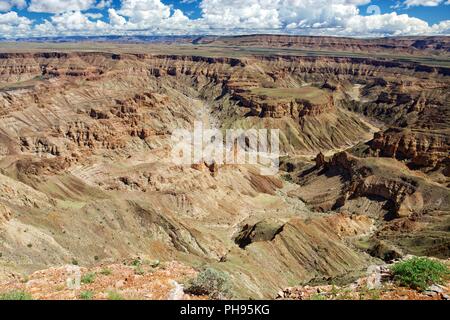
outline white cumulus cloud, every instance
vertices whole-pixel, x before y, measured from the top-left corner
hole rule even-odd
[[[202,17],[199,22],[205,27],[213,29],[272,29],[281,27],[282,23],[280,19],[279,4],[280,0],[249,0],[245,1],[237,0],[222,1],[218,0],[203,0],[200,5],[202,12]]]
[[[115,26],[120,25],[125,29],[153,31],[156,32],[165,32],[170,33],[175,30],[183,30],[188,33],[191,23],[188,17],[179,9],[172,10],[170,6],[163,3],[159,0],[122,0],[121,7],[117,10],[110,10],[109,15],[112,19],[111,21]]]
[[[405,0],[404,4],[408,7],[419,6],[433,7],[436,6],[440,5],[444,0]]]
[[[23,9],[24,8],[27,6],[26,0],[0,0],[0,12],[9,11],[13,8]]]
[[[101,0],[96,4],[96,8],[99,9],[101,9],[108,8],[112,6],[112,0]]]
[[[94,7],[96,3],[96,0],[31,0],[28,10],[31,12],[57,13],[72,11],[82,11],[87,10]]]
[[[11,11],[0,15],[0,36],[6,37],[19,36],[24,36],[28,34],[32,25],[32,21],[25,17],[21,17],[15,11]]]
[[[393,12],[394,13],[366,16],[355,16],[346,21],[345,26],[342,32],[349,35],[353,34],[356,35],[362,35],[369,34],[382,36],[385,35],[393,35],[393,36],[406,34],[410,35],[414,35],[430,33],[431,30],[427,22],[417,18],[410,17],[405,14],[398,15],[397,13]]]

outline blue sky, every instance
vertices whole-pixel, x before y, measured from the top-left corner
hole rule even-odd
[[[350,36],[365,37],[378,36],[450,34],[450,0],[0,0],[0,37],[12,38],[38,36],[129,34],[225,34],[278,33]]]

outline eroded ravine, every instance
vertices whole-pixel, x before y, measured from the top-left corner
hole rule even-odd
[[[408,224],[414,216],[414,228],[428,228],[445,247],[446,236],[433,229],[449,213],[445,171],[446,129],[438,136],[430,129],[427,136],[418,136],[431,151],[426,160],[413,147],[415,143],[395,142],[395,156],[422,166],[411,170],[401,161],[372,157],[392,149],[389,131],[373,143],[373,133],[381,126],[370,124],[366,116],[383,121],[390,115],[394,120],[384,126],[405,124],[415,130],[425,130],[417,115],[433,117],[436,107],[446,117],[446,94],[439,96],[427,89],[446,90],[449,80],[437,69],[425,74],[416,73],[408,63],[391,64],[367,59],[304,57],[251,57],[240,59],[200,57],[86,53],[53,54],[3,55],[2,80],[8,83],[35,80],[34,86],[0,91],[0,146],[2,151],[0,182],[0,263],[3,277],[69,263],[74,260],[85,266],[137,256],[168,261],[176,260],[193,266],[210,265],[230,273],[238,297],[272,298],[280,288],[316,279],[337,277],[365,270],[368,264],[380,262],[348,239],[372,237],[376,229],[407,252],[409,245],[399,238],[393,222]],[[191,130],[198,119],[207,128],[280,128],[284,160],[281,174],[269,177],[262,176],[257,167],[245,165],[225,165],[212,170],[203,164],[178,166],[171,161],[171,132],[180,128]],[[345,157],[339,151],[350,148],[362,158]],[[399,214],[394,222],[384,221],[386,213]],[[320,152],[332,159],[310,162]],[[416,215],[424,215],[433,221],[426,225]],[[428,243],[424,250],[445,252]],[[426,173],[435,166],[433,181]],[[441,129],[447,122],[435,122]],[[398,227],[406,236],[410,231]],[[405,80],[397,80],[399,72]]]

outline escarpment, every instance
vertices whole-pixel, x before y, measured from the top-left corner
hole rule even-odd
[[[434,37],[396,37],[388,38],[360,39],[339,37],[280,35],[262,35],[225,36],[217,37],[206,36],[193,40],[197,44],[204,44],[224,46],[260,47],[277,48],[290,48],[308,50],[329,50],[341,52],[358,52],[381,53],[425,55],[429,54],[448,55],[450,51],[450,40],[448,36]]]

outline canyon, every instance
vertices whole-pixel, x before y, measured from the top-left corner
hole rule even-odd
[[[339,282],[346,283],[360,277],[369,267],[411,254],[447,259],[450,255],[450,92],[449,37],[439,37],[367,40],[277,36],[248,36],[244,37],[202,37],[187,44],[157,45],[104,43],[0,45],[0,237],[0,283],[11,283],[40,270],[54,270],[75,262],[84,268],[113,265],[136,257],[167,262],[180,282],[180,274],[192,276],[205,265],[229,274],[234,298],[275,298],[280,290],[301,284]],[[272,176],[262,175],[257,164],[173,164],[171,134],[179,128],[191,131],[196,121],[221,129],[280,129],[280,172]],[[313,54],[292,53],[294,49],[315,50]],[[257,46],[271,48],[266,50],[255,52]],[[383,57],[364,54],[372,50]]]

